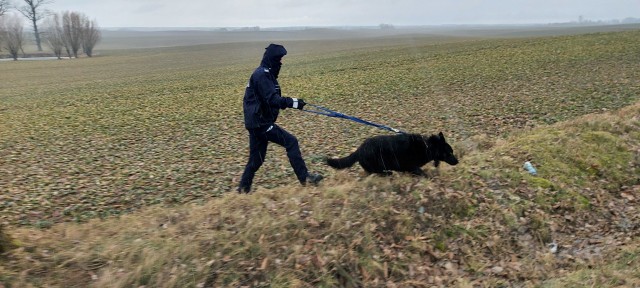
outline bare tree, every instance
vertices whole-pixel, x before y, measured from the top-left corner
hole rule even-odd
[[[24,28],[23,23],[20,18],[9,14],[0,17],[0,30],[4,31],[3,40],[5,47],[9,52],[14,60],[17,60],[19,51],[23,49],[24,36],[23,29]]]
[[[82,43],[83,51],[88,57],[92,57],[94,48],[101,38],[101,33],[97,24],[95,20],[89,20],[87,16],[83,16]]]
[[[0,23],[4,20],[2,20],[2,16],[5,15],[11,6],[10,5],[9,0],[0,0]],[[5,35],[4,25],[0,25],[0,47],[0,53],[2,50],[2,42]]]
[[[78,57],[78,50],[82,47],[83,51],[88,57],[92,57],[94,47],[101,39],[101,33],[95,20],[91,20],[84,14],[77,12],[66,12],[59,14],[54,14],[46,19],[45,25],[43,31],[43,38],[59,59],[60,59],[64,47],[69,57],[73,56]]]
[[[0,16],[0,52],[2,52],[3,48],[3,44],[4,40],[6,37],[6,32],[5,30],[6,28],[4,24],[4,17],[2,16]]]
[[[37,22],[46,17],[48,11],[42,11],[42,6],[53,2],[53,0],[22,0],[27,4],[20,7],[19,6],[18,11],[26,17],[31,23],[33,28],[37,46],[38,47],[38,51],[42,51],[40,36],[38,28]]]
[[[10,5],[9,0],[0,0],[0,17],[4,15],[8,10],[11,6]]]
[[[66,47],[64,33],[61,22],[60,18],[61,18],[59,14],[54,14],[45,20],[44,31],[43,35],[44,39],[48,45],[52,50],[58,59],[61,59],[62,49]]]
[[[68,55],[72,53],[75,58],[79,57],[78,56],[78,51],[82,43],[82,27],[81,15],[76,12],[70,12],[68,11],[63,13],[62,22],[65,41]]]

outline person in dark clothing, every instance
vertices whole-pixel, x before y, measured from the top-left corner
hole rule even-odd
[[[288,53],[282,45],[270,44],[266,49],[259,67],[254,70],[246,87],[243,101],[244,123],[249,135],[249,157],[237,191],[241,193],[249,193],[256,172],[264,162],[268,143],[273,142],[285,148],[291,165],[298,179],[302,185],[309,183],[316,185],[323,177],[322,175],[309,173],[301,154],[297,138],[282,128],[275,124],[280,109],[293,108],[302,110],[306,104],[303,99],[283,97],[277,79],[282,65],[281,60]]]

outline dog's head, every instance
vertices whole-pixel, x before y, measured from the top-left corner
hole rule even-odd
[[[450,165],[454,165],[458,164],[458,160],[454,155],[452,147],[447,143],[445,137],[441,131],[437,136],[431,136],[429,143],[430,144],[429,148],[432,152],[434,156],[434,166],[438,168],[440,161],[443,161]]]

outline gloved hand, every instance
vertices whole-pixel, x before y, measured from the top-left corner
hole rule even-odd
[[[293,98],[292,97],[293,101],[293,105],[292,107],[300,110],[304,110],[303,109],[306,104],[306,103],[303,99]]]

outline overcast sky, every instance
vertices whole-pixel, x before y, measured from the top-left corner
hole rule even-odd
[[[101,27],[235,27],[258,26],[262,27],[307,26],[377,25],[383,23],[397,25],[484,24],[521,24],[577,21],[580,16],[590,20],[622,19],[628,17],[640,18],[640,0],[387,0],[53,0],[46,7],[54,12],[71,11],[81,12],[98,22]]]

